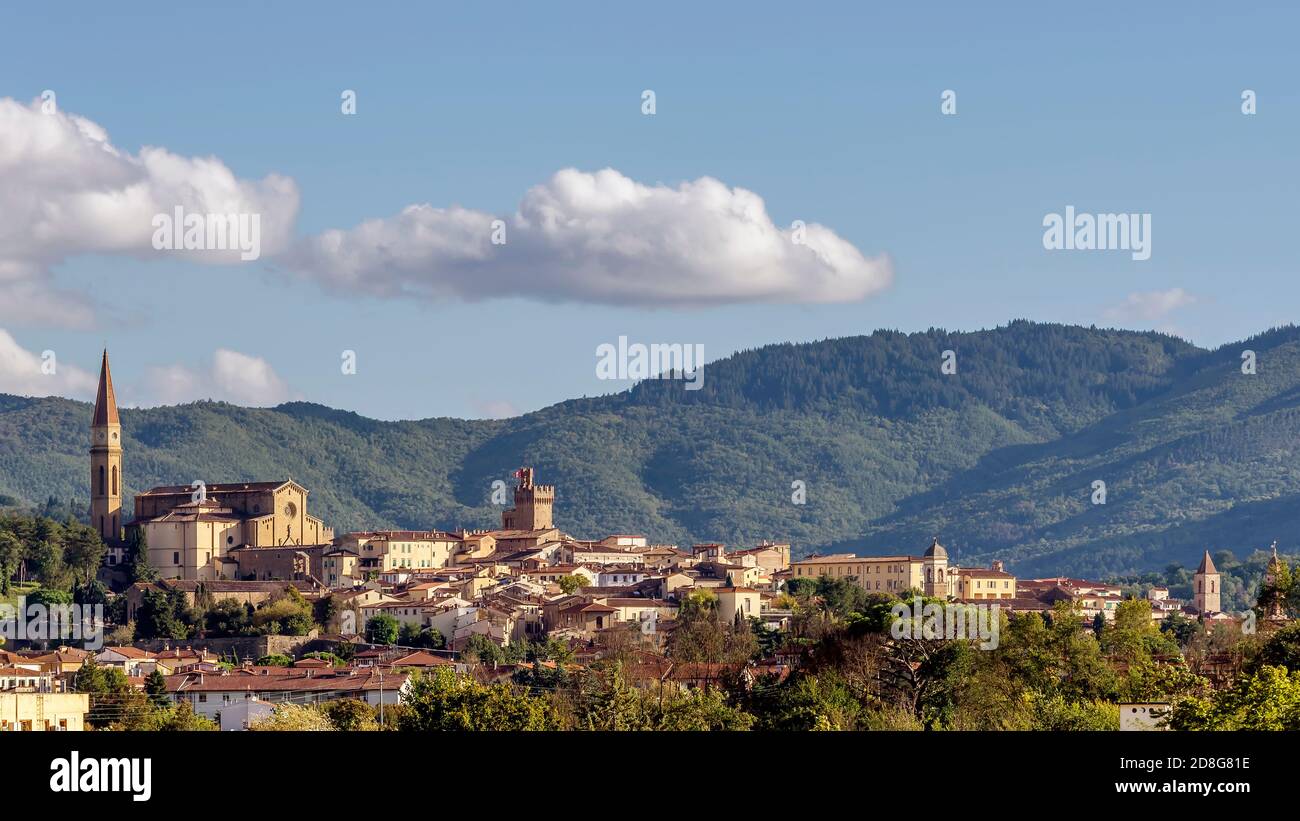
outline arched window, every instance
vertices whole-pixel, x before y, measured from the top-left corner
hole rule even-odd
[[[102,496],[106,495],[105,467],[101,464],[98,468],[98,495]]]
[[[118,495],[118,468],[115,464],[112,469],[111,495],[116,496]]]

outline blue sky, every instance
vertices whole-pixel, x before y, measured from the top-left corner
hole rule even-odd
[[[126,401],[163,402],[147,375],[169,367],[203,375],[219,348],[264,361],[286,394],[386,419],[500,414],[627,387],[595,378],[595,348],[622,335],[640,341],[703,343],[708,360],[762,344],[868,333],[877,328],[981,329],[1016,318],[1169,330],[1211,346],[1293,320],[1298,286],[1293,227],[1300,127],[1295,11],[1279,6],[1172,14],[1168,6],[1107,3],[1050,11],[1041,4],[891,4],[868,9],[859,4],[546,4],[223,4],[218,8],[142,3],[125,10],[76,3],[1,11],[0,95],[27,104],[52,88],[61,110],[94,121],[123,152],[155,145],[186,157],[215,157],[241,179],[291,177],[300,193],[294,237],[350,227],[422,203],[510,215],[527,192],[566,167],[592,173],[608,167],[641,184],[676,186],[705,176],[758,194],[775,226],[819,222],[869,257],[888,255],[894,275],[888,288],[865,298],[817,305],[784,300],[699,306],[542,300],[522,293],[477,300],[391,298],[327,288],[296,275],[273,257],[238,266],[107,252],[69,253],[48,271],[55,286],[85,295],[98,309],[93,327],[24,319],[20,308],[0,325],[25,352],[54,350],[63,365],[91,372],[105,343]],[[1122,251],[1048,252],[1042,246],[1042,218],[1071,204],[1081,211],[1151,213],[1152,259],[1139,263]],[[340,115],[341,90],[357,91],[357,115]],[[340,374],[342,349],[357,351],[357,374]],[[1241,114],[1242,90],[1256,91],[1258,114]],[[939,112],[944,89],[957,92],[956,116]],[[642,90],[656,91],[656,114],[641,114]]]

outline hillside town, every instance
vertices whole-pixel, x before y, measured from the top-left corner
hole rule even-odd
[[[1058,628],[1066,614],[1101,647],[1131,633],[1147,646],[1115,663],[1124,675],[1142,664],[1158,677],[1195,677],[1186,690],[1206,693],[1232,685],[1243,666],[1221,643],[1185,653],[1173,641],[1157,642],[1169,625],[1254,632],[1255,615],[1222,612],[1222,577],[1207,550],[1194,574],[1190,600],[1172,599],[1166,587],[1151,586],[1138,601],[1119,584],[1064,577],[1020,579],[995,560],[987,567],[959,567],[937,537],[917,551],[876,557],[843,553],[792,559],[792,544],[771,539],[746,546],[661,544],[646,534],[613,533],[595,540],[572,537],[554,520],[557,488],[539,483],[531,466],[514,471],[513,504],[501,512],[500,528],[485,530],[374,530],[337,534],[309,510],[310,490],[289,479],[162,486],[137,493],[130,517],[122,510],[123,452],[120,419],[105,351],[91,426],[91,525],[105,546],[100,576],[112,580],[100,646],[63,644],[54,636],[0,645],[0,730],[72,730],[123,726],[132,710],[168,705],[170,720],[235,731],[288,720],[289,708],[358,709],[380,728],[404,711],[414,687],[464,678],[476,685],[550,689],[598,671],[608,685],[610,659],[618,660],[617,684],[687,699],[717,691],[752,695],[824,667],[824,644],[833,627],[850,636],[875,613],[915,599],[942,609],[995,607],[994,618],[1033,616],[1032,624]],[[1141,696],[1118,685],[1115,703],[1124,729],[1155,729],[1181,684]],[[1262,630],[1282,630],[1290,623],[1283,595],[1263,601]],[[1274,550],[1263,588],[1280,591],[1290,571]],[[898,635],[873,647],[872,665],[897,664]],[[902,659],[912,676],[919,661]]]

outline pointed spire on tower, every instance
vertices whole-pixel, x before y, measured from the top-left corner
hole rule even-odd
[[[111,377],[107,352],[105,348],[103,355],[92,426],[120,424]]]
[[[1200,564],[1195,574],[1217,574],[1218,572],[1213,562],[1208,550],[1205,550]]]

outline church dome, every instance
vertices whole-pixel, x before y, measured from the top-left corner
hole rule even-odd
[[[931,545],[924,554],[924,558],[947,559],[948,555],[946,550],[939,542],[936,536]]]

